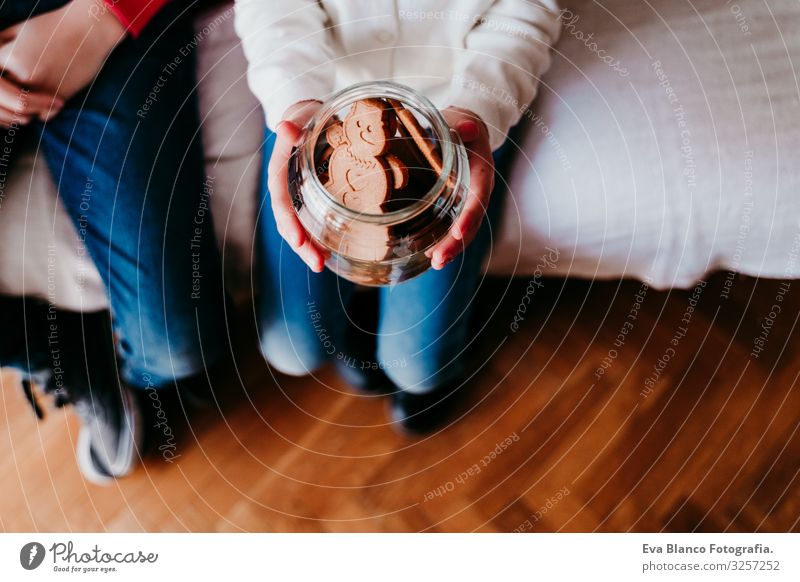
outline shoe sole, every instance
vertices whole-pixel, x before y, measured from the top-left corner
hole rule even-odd
[[[76,448],[76,457],[79,468],[84,479],[96,485],[106,486],[113,482],[114,478],[100,470],[91,452],[92,442],[91,435],[89,429],[82,427],[79,432]]]
[[[123,422],[126,429],[125,433],[131,437],[119,439],[112,466],[107,467],[98,459],[93,451],[94,444],[92,440],[91,431],[86,427],[82,427],[79,433],[76,449],[77,462],[82,473],[87,480],[98,485],[108,485],[115,479],[124,477],[131,473],[135,466],[137,452],[141,447],[143,436],[141,415],[133,396],[127,389],[123,389],[122,396],[125,415]]]

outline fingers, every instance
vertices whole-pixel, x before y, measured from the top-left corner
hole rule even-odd
[[[322,252],[307,235],[294,210],[288,187],[288,166],[292,150],[298,143],[302,134],[301,129],[294,123],[290,121],[284,121],[277,127],[276,136],[276,141],[268,167],[268,186],[270,194],[272,210],[275,218],[278,231],[282,237],[307,265],[313,272],[321,272],[324,267],[325,258]]]
[[[431,260],[431,266],[437,270],[443,268],[469,245],[475,237],[480,227],[485,214],[492,186],[491,180],[482,180],[482,184],[478,185],[475,192],[470,192],[465,203],[464,208],[452,226],[447,236],[425,253]]]
[[[487,129],[479,117],[468,111],[455,108],[449,108],[443,112],[448,123],[459,135],[467,150],[470,173],[470,187],[462,210],[452,225],[448,234],[442,241],[426,252],[434,269],[441,269],[463,250],[476,236],[485,215],[494,185],[494,164]]]
[[[18,36],[20,30],[23,24],[17,24],[0,30],[0,43],[6,43],[11,41]]]
[[[268,167],[268,186],[270,194],[272,208],[280,234],[293,249],[297,250],[305,241],[305,233],[294,211],[290,194],[288,190],[288,165],[292,150],[300,138],[300,129],[293,123],[284,120],[278,127],[276,133],[276,141]]]
[[[462,140],[465,144],[477,140],[480,134],[480,126],[474,119],[460,119],[457,123],[455,128]]]
[[[319,248],[314,244],[312,240],[307,238],[305,242],[297,249],[294,250],[312,271],[318,273],[322,272],[324,268],[325,257]]]
[[[426,253],[431,260],[431,267],[436,270],[441,270],[455,257],[462,252],[467,247],[463,240],[456,239],[452,234],[448,234],[444,239]]]
[[[425,254],[431,259],[431,266],[437,270],[443,268],[469,245],[476,236],[484,218],[492,186],[491,181],[483,180],[483,183],[477,186],[475,192],[471,188],[462,211],[451,227],[447,236]]]
[[[471,241],[480,226],[486,211],[494,184],[494,165],[490,153],[488,159],[474,151],[469,153],[468,159],[470,166],[470,186],[464,208],[452,226],[451,232],[454,237],[467,243]]]
[[[18,114],[7,110],[0,107],[0,127],[6,128],[6,129],[11,127],[15,124],[19,126],[29,124],[32,118],[29,116],[21,116]]]
[[[48,94],[27,90],[4,78],[0,77],[0,108],[12,114],[16,114],[21,118],[29,118],[36,116],[46,120],[56,114],[63,106],[63,102],[58,98]]]

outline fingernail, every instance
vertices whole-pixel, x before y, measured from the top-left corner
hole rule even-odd
[[[459,233],[458,240],[465,240],[469,233],[474,227],[474,221],[469,221],[469,222],[461,225],[459,229]]]
[[[479,133],[479,129],[477,123],[471,120],[464,120],[459,125],[459,132],[461,136],[464,141],[471,141],[477,138]]]
[[[298,133],[300,129],[298,125],[292,121],[286,120],[282,120],[276,128],[277,133],[287,133],[291,132],[294,133]],[[295,139],[300,136],[295,135]]]

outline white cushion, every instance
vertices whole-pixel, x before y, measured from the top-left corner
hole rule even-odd
[[[75,229],[58,201],[55,188],[43,158],[35,156],[33,148],[26,148],[25,154],[16,158],[0,193],[0,292],[13,295],[33,295],[47,300],[56,305],[78,310],[92,311],[103,308],[107,303],[102,281]]]

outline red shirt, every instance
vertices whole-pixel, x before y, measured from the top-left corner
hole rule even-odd
[[[131,36],[136,37],[157,12],[166,4],[168,0],[103,0],[106,6],[120,21],[125,27]]]

